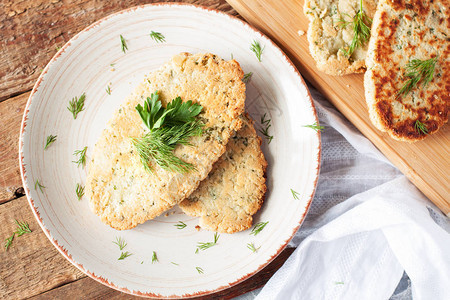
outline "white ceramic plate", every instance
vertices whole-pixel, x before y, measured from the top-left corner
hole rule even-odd
[[[223,13],[189,5],[167,4],[136,7],[112,15],[93,24],[70,40],[49,63],[35,85],[25,110],[20,137],[20,160],[23,181],[28,199],[34,213],[45,233],[61,253],[81,270],[93,278],[113,288],[132,294],[156,297],[189,297],[213,293],[243,281],[263,268],[281,252],[303,221],[314,193],[320,162],[320,134],[303,126],[317,122],[314,106],[306,86],[299,74],[282,51],[267,38],[245,23]],[[273,123],[268,132],[274,137],[269,146],[265,139],[262,147],[269,164],[267,175],[268,193],[262,209],[255,217],[255,222],[270,222],[258,236],[249,235],[250,230],[232,235],[221,234],[217,245],[195,255],[197,243],[211,241],[214,233],[203,230],[198,232],[195,228],[199,220],[184,215],[177,208],[167,217],[163,216],[127,231],[117,231],[104,224],[89,210],[88,199],[76,200],[75,184],[85,182],[85,171],[74,163],[73,152],[88,146],[87,157],[110,116],[146,73],[152,71],[179,52],[212,52],[228,60],[232,56],[239,62],[245,72],[253,72],[253,77],[247,87],[246,107],[260,129],[260,117],[266,113]],[[67,109],[68,101],[84,92],[86,96],[85,108],[75,120]],[[121,253],[113,241],[120,236],[129,244],[124,250],[134,254],[124,260],[117,260]],[[261,63],[249,49],[253,40],[257,40],[264,48]],[[151,30],[163,33],[166,43],[157,43],[148,36]],[[57,141],[44,151],[46,136],[57,135]],[[129,49],[124,55],[120,46],[120,33],[126,39]],[[248,242],[261,248],[253,254],[247,247]],[[174,226],[180,220],[188,226],[180,231]],[[42,192],[34,187],[37,179],[45,187]],[[159,262],[151,264],[152,251],[157,253]],[[299,199],[294,199],[291,189],[299,193]],[[112,92],[109,96],[105,90],[109,84]],[[201,267],[203,274],[199,273],[196,267]]]

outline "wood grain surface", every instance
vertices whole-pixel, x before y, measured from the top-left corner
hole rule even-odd
[[[306,34],[302,35],[297,34],[300,29],[306,33],[309,22],[303,12],[303,6],[304,0],[267,0],[263,1],[253,0],[227,0],[245,20],[266,34],[281,47],[292,60],[303,76],[328,98],[340,112],[348,118],[365,136],[373,142],[384,155],[395,165],[432,201],[446,214],[450,214],[450,161],[449,157],[450,149],[450,125],[446,125],[438,132],[421,141],[412,144],[395,141],[385,134],[377,130],[370,122],[364,95],[363,80],[363,74],[356,74],[339,77],[326,75],[316,69],[314,59],[310,56]]]
[[[33,85],[41,71],[51,58],[57,51],[57,47],[62,45],[78,32],[93,22],[107,15],[132,6],[149,3],[157,1],[126,0],[122,1],[75,0],[69,1],[51,0],[5,0],[0,2],[0,163],[0,238],[2,242],[0,253],[0,299],[130,299],[134,297],[109,288],[88,277],[67,261],[48,240],[36,221],[25,197],[20,176],[18,160],[18,142],[23,110]],[[256,275],[238,285],[202,299],[229,299],[264,285],[273,274],[280,267],[294,250],[288,247],[270,264]],[[223,0],[192,0],[178,1],[201,5],[217,9],[238,17],[237,12]],[[7,251],[3,248],[4,242],[16,229],[15,219],[28,222],[33,232],[15,238]]]

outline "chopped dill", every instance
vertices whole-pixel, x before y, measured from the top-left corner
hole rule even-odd
[[[53,143],[56,141],[57,136],[49,135],[48,137],[47,135],[46,143],[44,149],[45,150]]]
[[[264,127],[258,131],[268,140],[268,143],[269,145],[273,138],[273,136],[268,133],[269,129],[271,126],[271,119],[266,119],[266,113],[264,113],[260,120],[262,126],[263,125]]]
[[[250,235],[254,235],[255,236],[261,232],[269,222],[269,221],[265,222],[260,222],[256,224],[255,225],[250,234]]]
[[[161,33],[153,31],[151,31],[150,36],[154,41],[159,42],[165,42],[165,37]]]
[[[254,52],[259,62],[261,62],[261,56],[264,50],[264,47],[262,48],[259,42],[255,40],[253,40],[253,43],[251,45],[250,50]]]
[[[292,193],[293,197],[295,200],[299,200],[299,196],[300,194],[292,189],[290,189],[291,193]]]

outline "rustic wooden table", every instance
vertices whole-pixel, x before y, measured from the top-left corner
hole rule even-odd
[[[20,299],[24,298],[41,299],[119,299],[133,297],[102,285],[81,272],[63,257],[49,241],[35,220],[24,193],[20,176],[18,158],[18,139],[23,110],[33,85],[43,68],[60,47],[79,31],[100,18],[129,7],[157,1],[133,0],[112,0],[108,1],[84,0],[61,1],[57,0],[3,0],[0,4],[0,177],[0,236],[2,242],[16,230],[15,219],[28,222],[32,232],[15,238],[6,252],[3,246],[0,252],[0,299]],[[287,248],[275,260],[259,273],[242,283],[231,288],[205,298],[217,298],[228,299],[260,287],[265,284],[274,272],[281,266],[294,249]],[[239,17],[236,11],[223,0],[190,0],[182,1],[214,8]]]

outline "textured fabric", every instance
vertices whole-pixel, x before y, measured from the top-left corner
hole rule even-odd
[[[315,103],[321,125],[325,127],[322,134],[322,164],[316,193],[309,212],[303,224],[290,243],[290,247],[298,247],[282,268],[276,273],[263,290],[259,289],[238,297],[241,300],[253,299],[259,294],[258,299],[386,299],[390,298],[394,300],[421,299],[427,295],[413,289],[415,280],[423,289],[424,278],[417,278],[420,268],[433,264],[437,276],[442,269],[441,276],[449,276],[450,260],[438,252],[450,248],[450,221],[430,202],[350,123],[325,100],[314,88],[310,87]],[[423,230],[422,240],[406,239],[402,243],[411,243],[409,250],[398,243],[395,231],[384,230],[383,226],[398,226],[406,234],[409,230],[411,237]],[[437,251],[436,255],[441,258],[441,267],[426,260],[434,256],[421,255],[418,263],[404,272],[404,265],[411,265],[411,259],[417,254],[412,250],[423,251]],[[424,226],[442,238],[443,248],[439,247],[421,226]],[[417,225],[404,211],[413,214],[409,207],[414,207],[423,222]],[[377,206],[400,213],[386,218],[386,211],[375,213]],[[429,247],[420,248],[419,243],[427,241]],[[443,296],[438,291],[433,296],[436,300]],[[407,274],[409,270],[410,276],[417,276],[411,280]],[[396,256],[406,256],[403,261]],[[365,219],[361,219],[360,214],[364,214]],[[305,264],[310,268],[301,268]],[[383,222],[374,218],[378,216]]]

